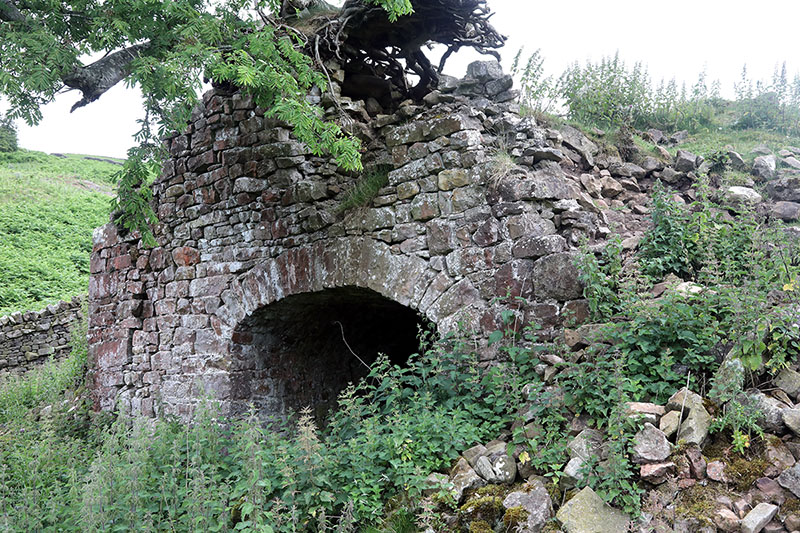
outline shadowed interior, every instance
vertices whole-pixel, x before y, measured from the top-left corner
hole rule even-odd
[[[382,352],[394,363],[403,365],[418,346],[418,329],[426,323],[417,312],[368,289],[348,287],[291,296],[263,308],[240,324],[233,337],[234,366],[232,370],[234,411],[243,412],[252,404],[263,419],[282,418],[308,406],[319,421],[334,407],[340,390],[368,374],[368,368]]]

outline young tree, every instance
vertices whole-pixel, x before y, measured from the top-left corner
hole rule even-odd
[[[95,101],[120,81],[141,87],[145,107],[137,142],[119,176],[118,196],[115,206],[119,222],[128,229],[138,230],[152,243],[148,224],[155,221],[148,182],[157,174],[164,156],[160,140],[167,133],[185,128],[204,78],[236,86],[253,95],[255,102],[277,118],[292,124],[296,135],[315,154],[328,153],[345,169],[360,169],[359,142],[333,123],[324,121],[320,110],[305,98],[315,86],[324,91],[328,85],[324,61],[335,56],[385,79],[407,96],[421,97],[437,82],[437,74],[420,49],[431,41],[447,44],[450,52],[466,45],[491,53],[505,41],[488,23],[490,13],[483,0],[375,0],[347,0],[340,10],[321,0],[61,0],[0,0],[0,92],[10,102],[9,119],[22,119],[32,125],[42,119],[41,108],[62,91],[76,90],[82,93],[73,110]],[[411,88],[404,75],[410,71],[420,76],[420,83]],[[309,15],[315,20],[300,30],[296,20]],[[89,64],[81,62],[86,57],[98,58]]]

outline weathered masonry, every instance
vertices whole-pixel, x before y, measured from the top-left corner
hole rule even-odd
[[[0,375],[9,372],[24,372],[46,361],[59,359],[69,354],[72,330],[82,318],[82,298],[76,297],[72,301],[53,304],[40,311],[17,312],[7,316],[0,317]]]
[[[532,119],[520,118],[510,77],[501,72],[498,63],[473,63],[465,80],[447,79],[420,104],[407,102],[391,115],[368,116],[364,103],[345,99],[341,107],[356,117],[359,135],[366,140],[365,166],[389,169],[388,182],[366,208],[337,209],[359,178],[340,172],[328,158],[314,156],[292,138],[286,126],[269,119],[241,94],[208,93],[187,133],[168,139],[171,157],[154,189],[160,225],[155,229],[159,247],[146,249],[135,235],[122,236],[111,224],[96,230],[91,264],[89,337],[98,407],[147,414],[172,413],[188,417],[203,396],[215,396],[231,414],[255,405],[264,416],[280,415],[306,405],[325,408],[348,382],[362,376],[378,351],[401,362],[413,351],[418,327],[429,322],[445,332],[462,323],[484,340],[497,326],[505,294],[525,296],[528,305],[512,304],[522,320],[541,323],[546,334],[556,328],[565,314],[581,316],[584,307],[572,257],[580,240],[593,240],[605,232],[602,214],[580,187],[579,170],[592,167],[593,144],[573,130],[567,135],[541,129]],[[499,147],[505,147],[518,164],[502,164]]]

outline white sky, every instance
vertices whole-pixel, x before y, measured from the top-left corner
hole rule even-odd
[[[517,50],[523,45],[528,53],[541,48],[546,74],[558,76],[573,61],[597,60],[618,51],[628,65],[640,60],[646,64],[654,81],[674,77],[691,85],[703,69],[707,70],[709,83],[717,78],[721,81],[723,96],[732,96],[733,86],[746,62],[751,79],[770,79],[776,66],[785,60],[791,76],[800,68],[800,59],[795,56],[800,45],[797,23],[800,18],[800,3],[793,0],[762,0],[756,4],[739,0],[674,0],[659,3],[639,0],[573,0],[567,3],[548,0],[488,0],[496,14],[492,23],[510,39],[503,53],[503,65],[508,69]],[[136,119],[141,116],[140,100],[136,90],[126,89],[120,84],[95,102],[70,114],[69,109],[80,96],[74,92],[60,95],[57,101],[44,108],[44,120],[34,128],[18,123],[20,144],[24,148],[49,152],[78,153],[122,157],[133,143],[132,135],[137,130]],[[464,51],[450,59],[445,73],[462,77],[468,63],[481,57],[471,51]]]

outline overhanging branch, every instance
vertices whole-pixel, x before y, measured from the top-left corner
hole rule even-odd
[[[83,94],[83,98],[72,106],[71,111],[95,101],[103,94],[130,74],[130,63],[140,56],[151,44],[145,43],[131,46],[127,48],[114,52],[91,64],[77,68],[69,74],[63,77],[64,84],[73,89],[80,90]]]

